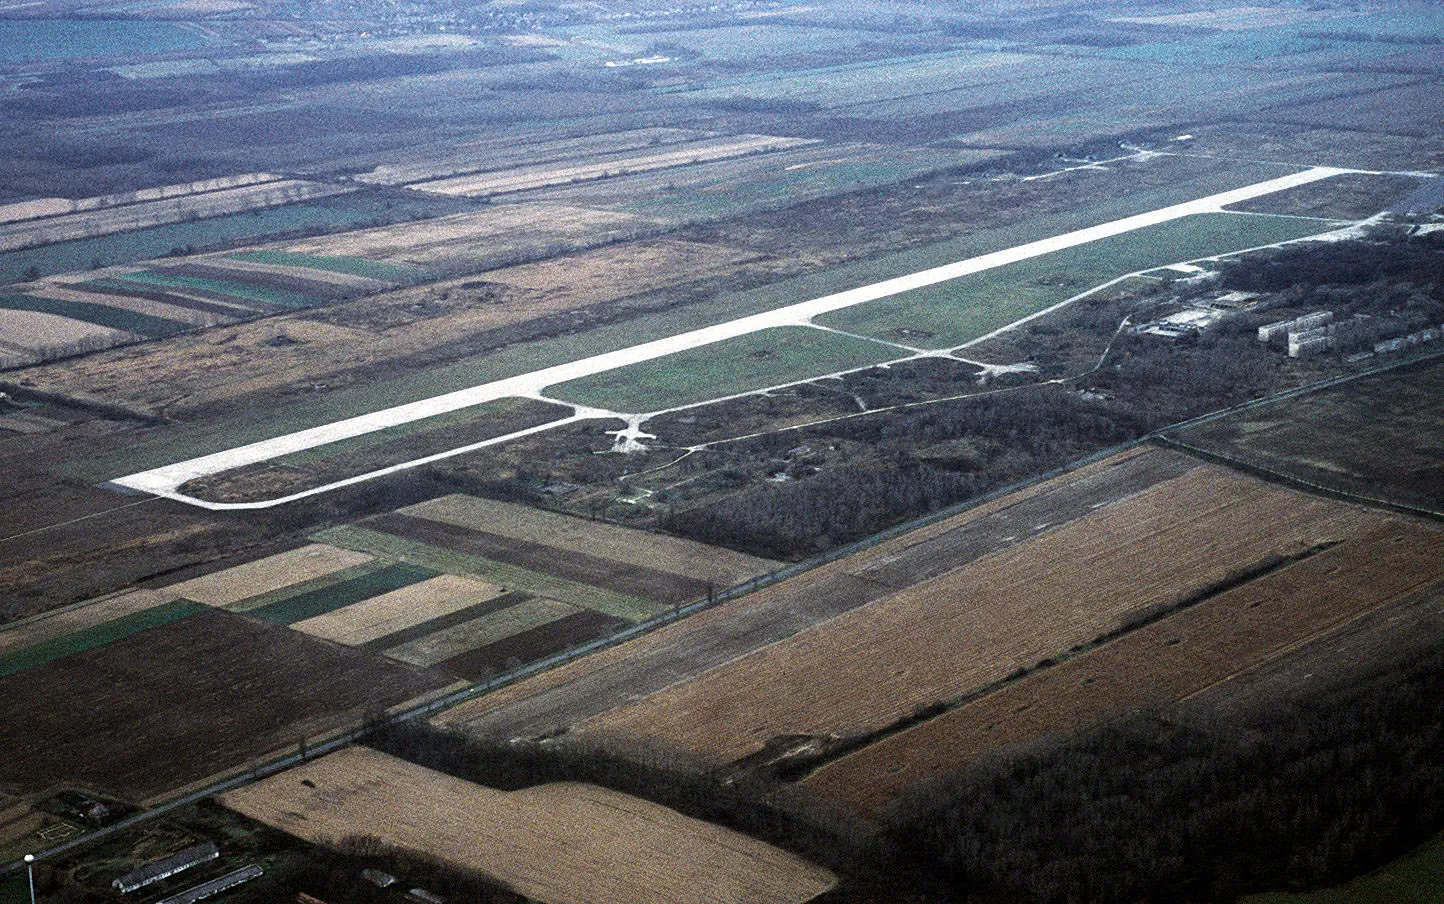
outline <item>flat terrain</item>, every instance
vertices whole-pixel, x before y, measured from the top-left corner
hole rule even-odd
[[[808,570],[784,582],[726,602],[677,624],[522,682],[442,714],[437,720],[485,737],[538,736],[573,725],[651,693],[692,678],[900,590],[931,579],[1072,522],[1098,509],[1189,472],[1196,464],[1186,457],[1149,450],[1137,450],[889,539],[876,546]]]
[[[8,788],[27,793],[56,785],[88,787],[136,802],[165,794],[265,756],[292,748],[304,737],[313,738],[363,720],[368,714],[442,689],[451,679],[221,611],[205,610],[139,633],[0,678],[0,746],[9,751],[4,782]],[[86,700],[85,707],[55,707],[54,700]]]
[[[351,747],[218,798],[225,807],[312,842],[324,844],[345,836],[364,835],[492,877],[530,899],[553,904],[587,904],[602,900],[619,904],[671,904],[682,900],[703,904],[801,904],[830,889],[837,880],[831,873],[771,846],[637,798],[585,784],[557,783],[506,793],[471,783],[364,748]]]
[[[1225,470],[1203,465],[1011,548],[922,581],[707,673],[582,724],[577,730],[587,733],[627,735],[645,733],[727,763],[757,752],[774,738],[799,734],[826,738],[874,731],[931,703],[953,699],[1120,628],[1132,618],[1207,588],[1272,556],[1285,556],[1351,536],[1378,516],[1236,476]]]
[[[1291,475],[1307,482],[1435,511],[1444,510],[1444,436],[1437,427],[1444,418],[1444,360],[1438,359],[1360,379],[1316,393],[1258,407],[1171,434],[1180,441],[1250,464]]]
[[[1000,749],[1091,725],[1109,714],[1147,705],[1166,705],[1207,690],[1266,663],[1343,624],[1444,581],[1444,532],[1402,519],[1376,519],[1328,549],[1235,587],[1073,658],[1020,679],[907,730],[889,736],[818,770],[802,784],[854,808],[875,813],[908,787],[942,775]]]

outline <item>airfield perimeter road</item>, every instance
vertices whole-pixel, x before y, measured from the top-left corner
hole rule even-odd
[[[198,499],[178,491],[188,481],[498,399],[519,397],[556,401],[543,395],[547,387],[780,326],[810,326],[814,317],[868,302],[1189,216],[1217,212],[1233,204],[1356,171],[1329,167],[1314,167],[1285,176],[906,275],[657,340],[343,420],[111,480],[111,484],[214,510],[268,508],[313,495],[523,435],[518,433],[271,500],[237,503],[221,503]],[[574,416],[526,431],[533,433],[586,417],[625,418],[628,414],[574,406]]]
[[[442,713],[435,721],[463,728],[469,734],[492,739],[545,736],[712,669],[892,593],[1040,535],[1197,467],[1199,462],[1185,455],[1144,447],[1020,491],[1015,501],[974,517],[959,516],[961,523],[951,528],[924,530],[922,539],[908,533],[854,555],[831,562],[646,635]]]

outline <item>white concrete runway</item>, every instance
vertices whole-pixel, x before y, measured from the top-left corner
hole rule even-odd
[[[243,503],[212,503],[181,493],[178,488],[190,480],[272,460],[282,456],[483,403],[511,397],[542,398],[547,387],[776,327],[808,325],[813,317],[1068,248],[1198,214],[1215,213],[1229,205],[1358,170],[1315,167],[1300,172],[1048,238],[653,341],[339,421],[111,480],[112,484],[214,510],[249,509],[271,507],[583,419],[597,417],[626,418],[627,414],[574,406],[573,416],[523,431],[272,500]]]

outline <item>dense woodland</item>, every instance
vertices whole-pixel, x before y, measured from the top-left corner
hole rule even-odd
[[[1435,638],[1430,649],[1313,691],[1304,699],[1243,714],[1215,715],[1139,712],[1079,736],[982,762],[897,803],[888,822],[887,836],[921,864],[941,872],[959,900],[1042,902],[1094,901],[1229,902],[1242,893],[1287,887],[1306,888],[1336,884],[1397,857],[1444,827],[1444,644]]]

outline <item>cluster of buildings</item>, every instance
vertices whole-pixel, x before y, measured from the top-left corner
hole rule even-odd
[[[1346,321],[1337,321],[1333,311],[1315,311],[1301,317],[1260,326],[1257,340],[1267,343],[1282,338],[1286,341],[1287,353],[1290,358],[1304,358],[1335,348],[1341,343],[1358,337],[1362,328],[1373,318],[1358,314]],[[1444,323],[1405,335],[1372,343],[1372,351],[1365,350],[1351,357],[1351,360],[1397,351],[1416,345],[1437,340],[1444,335]]]

